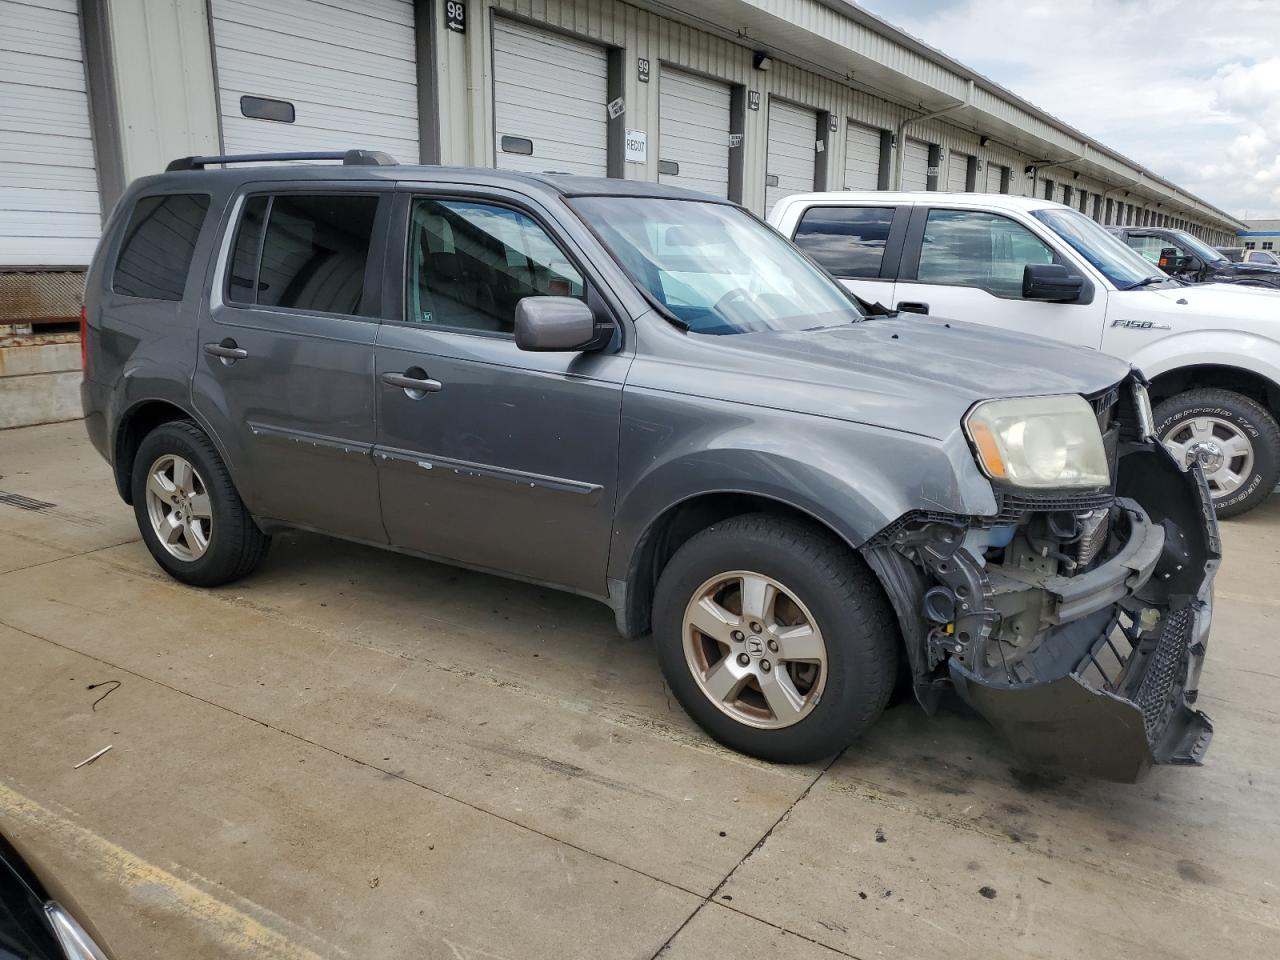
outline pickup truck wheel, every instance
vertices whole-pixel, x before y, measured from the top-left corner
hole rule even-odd
[[[847,546],[818,527],[764,513],[730,518],[695,535],[678,550],[661,573],[654,601],[654,636],[663,675],[682,706],[714,739],[736,750],[773,762],[809,762],[840,751],[881,714],[893,689],[898,661],[898,642],[894,616],[873,574]]]
[[[175,579],[192,585],[210,587],[236,580],[250,573],[264,558],[271,540],[261,532],[243,504],[214,445],[196,425],[188,421],[174,421],[160,425],[143,439],[134,461],[131,483],[135,516],[144,541],[157,563]]]
[[[1263,503],[1276,485],[1280,472],[1280,428],[1269,412],[1254,400],[1228,390],[1206,388],[1188,391],[1164,401],[1155,409],[1156,435],[1180,464],[1189,465],[1198,459],[1202,464],[1218,517],[1224,518],[1240,515]]]

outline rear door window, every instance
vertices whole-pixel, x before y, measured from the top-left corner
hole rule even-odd
[[[118,294],[143,299],[178,301],[182,299],[196,244],[209,208],[210,198],[204,194],[167,194],[139,198],[132,211],[112,276],[112,291]]]
[[[377,196],[330,194],[289,194],[250,197],[245,203],[232,253],[227,290],[228,300],[238,303],[351,316],[374,316],[365,296],[369,252],[379,200]]]
[[[879,276],[895,211],[894,207],[811,207],[804,213],[795,231],[794,242],[836,278],[875,278]]]

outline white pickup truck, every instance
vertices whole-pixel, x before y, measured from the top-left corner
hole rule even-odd
[[[1186,285],[1169,277],[1085,215],[1048,200],[988,194],[834,192],[791,195],[775,204],[768,221],[864,300],[897,310],[1001,327],[1092,347],[1132,362],[1150,379],[1158,435],[1178,459],[1203,464],[1219,517],[1238,515],[1260,504],[1276,485],[1280,464],[1280,291],[1218,283]]]

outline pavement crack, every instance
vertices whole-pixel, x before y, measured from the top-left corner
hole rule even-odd
[[[738,870],[765,845],[773,834],[790,816],[793,810],[806,798],[817,784],[844,754],[843,749],[829,760],[826,764],[762,835],[755,845],[734,864],[711,893],[703,897],[701,901],[652,956],[649,960],[656,960],[667,951],[676,938],[709,903],[749,918],[791,936],[799,938],[824,949],[837,956],[860,960],[856,955],[839,950],[811,937],[757,916],[728,903],[719,901],[715,899]]]
[[[837,956],[860,960],[856,955],[840,951],[797,931],[762,918],[729,903],[713,902],[716,896],[739,868],[762,847],[843,753],[834,756],[787,807],[751,849],[738,860],[710,894],[701,894],[682,885],[641,870],[406,776],[402,773],[384,768],[255,717],[49,637],[38,634],[0,618],[0,625],[32,639],[45,643],[216,709],[352,763],[409,785],[570,849],[591,858],[697,898],[698,905],[654,954],[654,959],[663,953],[678,934],[709,903],[820,947]]]
[[[90,550],[77,553],[71,553],[36,563],[1,571],[0,577],[32,570],[45,566],[71,560],[92,556],[98,553],[138,541],[140,537],[133,537],[116,543],[107,544]],[[43,544],[58,549],[55,545],[31,537],[27,537],[20,534],[12,533],[9,535]]]

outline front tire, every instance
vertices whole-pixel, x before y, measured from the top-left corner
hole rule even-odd
[[[1155,409],[1156,435],[1180,464],[1188,466],[1198,458],[1202,463],[1218,517],[1224,519],[1240,515],[1258,506],[1267,499],[1280,477],[1280,427],[1262,404],[1232,391],[1203,387],[1166,399]]]
[[[241,578],[258,566],[269,548],[270,538],[261,532],[241,500],[222,459],[208,437],[191,421],[174,421],[160,425],[144,438],[134,459],[131,487],[135,516],[144,541],[157,563],[172,577],[191,586],[213,587]]]
[[[751,514],[723,521],[694,536],[675,553],[659,577],[654,603],[654,637],[661,668],[672,691],[690,716],[717,741],[735,750],[767,760],[788,763],[809,762],[837,753],[880,716],[893,690],[898,661],[898,637],[892,610],[872,572],[846,545],[816,526],[767,514]]]

